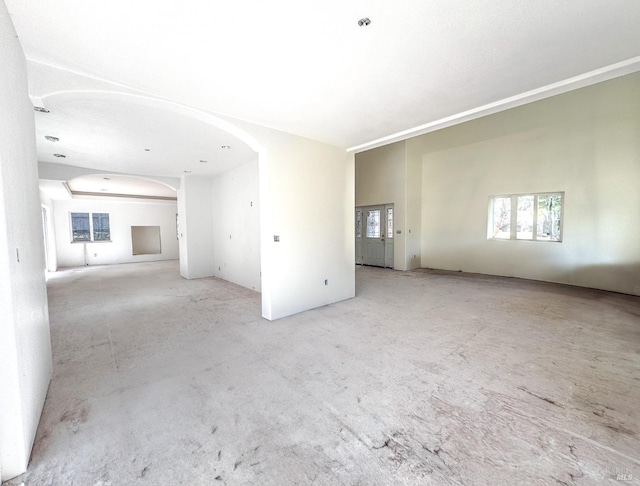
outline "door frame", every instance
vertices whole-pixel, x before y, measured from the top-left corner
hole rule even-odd
[[[355,263],[362,265],[371,265],[365,262],[365,250],[364,246],[366,241],[366,211],[372,209],[382,209],[381,220],[381,236],[384,252],[383,265],[372,265],[393,269],[395,264],[394,249],[394,235],[395,231],[394,210],[394,203],[386,203],[373,205],[359,206],[355,206],[355,216],[354,220],[355,226]],[[388,211],[391,210],[391,237],[388,234]]]

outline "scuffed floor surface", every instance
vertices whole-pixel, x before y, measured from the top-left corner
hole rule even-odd
[[[177,261],[74,269],[57,273],[48,281],[55,370],[28,472],[8,484],[45,485],[411,485],[640,484],[640,298],[580,288],[513,279],[426,270],[402,272],[372,268],[357,268],[357,298],[273,322],[260,318],[260,295],[216,278],[187,281],[178,276]]]

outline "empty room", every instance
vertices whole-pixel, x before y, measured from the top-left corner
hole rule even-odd
[[[171,484],[209,485],[640,484],[640,34],[640,5],[637,1],[360,2],[113,2],[108,5],[73,0],[49,5],[33,1],[1,0],[0,25],[0,474],[3,486]]]

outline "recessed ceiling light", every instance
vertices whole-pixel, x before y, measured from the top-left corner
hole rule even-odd
[[[203,163],[208,163],[208,161],[206,160],[201,160],[198,162]]]
[[[58,142],[59,140],[59,138],[54,136],[50,136],[48,135],[44,137],[47,140],[53,142]]]
[[[189,170],[185,170],[184,172],[185,174],[189,174],[193,172]]]
[[[232,148],[228,145],[222,145],[221,148],[224,149],[229,149]]]
[[[54,157],[62,158],[66,158],[66,155],[62,154],[59,154],[57,153],[52,155],[56,156]]]
[[[45,109],[47,108],[35,106],[34,109],[35,111],[45,113],[49,113],[50,111],[51,110]]]
[[[367,26],[371,23],[371,20],[367,17],[363,17],[365,18],[361,18],[358,22],[358,24],[360,27]]]

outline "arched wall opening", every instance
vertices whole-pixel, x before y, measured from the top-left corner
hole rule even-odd
[[[180,175],[178,194],[178,227],[180,274],[186,278],[217,276],[262,292],[262,317],[271,320],[354,297],[354,246],[353,235],[354,179],[354,157],[344,149],[244,121],[215,116],[193,108],[143,95],[105,91],[75,91],[76,95],[84,97],[98,96],[102,102],[123,99],[138,106],[158,106],[167,113],[207,122],[209,127],[235,136],[252,151],[244,169],[241,164],[218,174],[201,173],[197,160],[190,168],[179,166],[174,175]],[[65,92],[42,97],[45,108],[57,97],[73,95]],[[249,193],[242,170],[252,173]],[[151,175],[149,171],[140,171],[136,174]],[[313,218],[309,217],[310,209],[314,209]],[[250,212],[251,222],[243,211]],[[257,258],[253,262],[247,255]]]
[[[99,157],[87,159],[86,167],[62,166],[62,172],[76,177],[90,173],[94,179],[103,176],[111,183],[119,177],[133,177],[158,182],[175,189],[177,198],[174,233],[178,248],[176,256],[180,261],[180,273],[184,278],[219,277],[257,291],[261,290],[260,174],[261,160],[265,158],[265,151],[255,138],[227,121],[197,109],[147,96],[109,91],[62,91],[43,96],[42,101],[53,116],[87,119],[92,125],[88,140],[76,141],[71,150],[103,150],[121,156],[122,160],[110,160],[103,164]],[[158,157],[160,168],[147,164],[131,170],[126,163],[131,154],[126,150],[136,143],[140,144],[134,157]],[[138,128],[146,118],[153,130]],[[149,202],[142,199],[138,201],[125,201],[138,206]],[[137,167],[137,161],[131,158],[129,166]],[[145,153],[141,152],[148,144],[151,148]],[[50,130],[45,121],[42,131]],[[165,155],[159,153],[159,146],[164,148]],[[84,194],[104,200],[95,194]],[[136,136],[126,137],[132,130]],[[170,124],[165,132],[156,134]],[[119,141],[124,147],[114,147]],[[130,123],[122,117],[134,119]],[[100,126],[111,122],[113,126]]]

